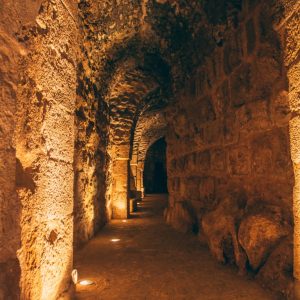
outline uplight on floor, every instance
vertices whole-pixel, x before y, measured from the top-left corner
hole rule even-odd
[[[79,280],[79,285],[85,286],[89,286],[94,284],[94,282],[90,280],[81,280],[80,282]]]
[[[110,240],[112,241],[110,242],[114,242],[115,243],[120,241],[120,239],[115,238]]]

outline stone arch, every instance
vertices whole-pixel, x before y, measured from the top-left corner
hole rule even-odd
[[[135,132],[134,137],[133,144],[133,148],[130,165],[131,165],[131,189],[132,197],[141,198],[143,197],[144,190],[143,189],[143,178],[144,164],[146,153],[149,147],[156,141],[166,135],[167,129],[167,125],[165,117],[163,112],[158,112],[154,111],[146,112],[141,115],[138,121]]]

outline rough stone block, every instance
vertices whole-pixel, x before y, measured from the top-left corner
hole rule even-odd
[[[271,121],[271,117],[269,111],[268,103],[265,101],[259,101],[250,103],[237,109],[236,112],[238,127],[242,136],[248,135],[253,132],[265,130],[271,128],[272,124]]]
[[[282,64],[281,57],[280,53],[274,53],[273,48],[269,47],[261,47],[258,52],[257,58],[253,63],[251,67],[251,80],[250,84],[255,89],[251,92],[252,96],[252,100],[264,100],[269,99],[272,94],[274,87],[276,81],[282,80]]]
[[[186,196],[185,194],[186,199],[192,200],[196,200],[199,199],[199,192],[198,194],[200,180],[199,179],[198,177],[189,177],[185,180],[186,190]]]
[[[1,76],[3,76],[0,68],[0,81],[1,85],[0,90],[0,101],[1,101],[0,105],[1,109],[0,126],[0,143],[2,149],[8,149],[13,147],[13,139],[15,119],[14,112],[14,107],[12,104],[13,100],[12,99],[16,98],[15,92],[13,88],[6,83],[1,80]],[[0,56],[1,58],[1,51]]]
[[[223,124],[219,121],[217,121],[208,125],[204,128],[204,140],[207,145],[212,144],[222,144],[223,142]]]
[[[213,177],[204,177],[200,179],[199,192],[201,201],[204,202],[206,207],[212,207],[215,203],[215,181]]]
[[[261,43],[267,43],[273,46],[275,51],[275,46],[278,45],[278,39],[276,36],[277,34],[270,25],[272,22],[272,18],[270,12],[264,8],[262,8],[259,14],[258,24],[259,30],[259,39]]]
[[[250,173],[250,164],[251,158],[250,153],[248,147],[244,146],[238,146],[240,147],[232,148],[229,152],[229,166],[232,174],[235,175],[246,175]]]
[[[223,49],[215,49],[214,54],[214,63],[215,75],[215,79],[218,80],[222,77],[224,71],[223,70]]]
[[[289,124],[290,124],[290,137],[291,155],[292,161],[297,164],[300,164],[300,117],[296,116],[297,117],[292,118]]]
[[[245,251],[249,260],[250,265],[254,270],[258,270],[264,263],[275,245],[284,237],[289,235],[290,228],[283,219],[280,208],[272,206],[262,206],[259,206],[261,210],[257,207],[250,211],[248,216],[243,219],[239,228],[238,236],[239,242]]]
[[[73,210],[73,183],[74,177],[72,165],[61,162],[46,159],[44,160],[40,160],[33,177],[36,178],[36,195],[33,196],[31,200],[35,203],[31,208],[36,208],[43,217],[49,217],[49,214],[54,215],[58,218],[67,215],[72,214]],[[36,200],[40,198],[40,202]]]
[[[291,117],[291,112],[290,108],[289,103],[289,98],[290,102],[294,102],[293,97],[290,92],[290,98],[289,97],[289,93],[284,90],[280,92],[276,96],[271,99],[271,111],[272,119],[275,124],[279,126],[288,125],[288,123]],[[297,95],[298,100],[295,99],[295,102],[300,102],[300,94],[298,99]],[[290,104],[291,106],[295,106],[291,104]],[[299,107],[300,109],[300,104]]]
[[[254,139],[252,143],[251,148],[253,149],[251,162],[252,164],[252,169],[254,173],[261,174],[269,174],[272,172],[273,160],[273,151],[271,143],[270,138],[271,137],[266,134],[264,134]]]
[[[197,71],[196,80],[196,92],[197,96],[201,96],[201,95],[205,94],[206,90],[206,75],[204,69],[205,68],[201,68]]]
[[[267,288],[277,293],[278,297],[282,299],[293,299],[294,289],[293,266],[293,239],[291,235],[280,242],[280,243],[271,254],[267,260],[265,264],[261,269],[256,277],[263,287]]]
[[[185,159],[184,157],[180,157],[177,161],[177,169],[179,172],[183,172],[185,169]]]
[[[289,67],[287,73],[289,85],[289,91],[294,92],[299,92],[300,90],[300,84],[299,80],[300,76],[300,62],[298,62]],[[295,107],[299,107],[299,103],[295,103]],[[292,102],[291,104],[293,104]]]
[[[224,134],[224,140],[226,144],[232,144],[237,142],[239,137],[239,131],[237,126],[237,122],[235,112],[230,112],[232,113],[228,113],[224,118],[223,132]]]
[[[200,172],[209,170],[210,166],[210,152],[208,151],[203,151],[205,152],[201,152],[197,153],[197,167]]]
[[[231,78],[231,85],[230,87],[232,100],[232,104],[234,107],[238,107],[244,105],[244,104],[252,101],[252,90],[253,86],[251,85],[252,79],[251,66],[248,64],[244,64],[236,70]]]
[[[181,232],[187,233],[188,232],[193,232],[197,226],[197,220],[190,206],[187,202],[177,202],[173,207],[169,207],[166,209],[164,214],[165,216],[166,223],[171,225],[172,226],[177,230]]]
[[[187,108],[189,119],[193,120],[197,120],[197,124],[202,124],[215,120],[216,118],[215,112],[212,100],[212,98],[208,96],[200,99],[195,103],[194,103],[188,107]]]
[[[226,152],[222,149],[211,150],[211,160],[212,170],[217,171],[225,171],[227,163],[226,162]]]
[[[226,80],[225,80],[216,91],[215,98],[214,96],[215,102],[215,106],[216,112],[218,116],[222,116],[222,114],[226,113],[230,107],[230,98],[228,81]]]
[[[253,19],[251,19],[246,23],[246,27],[247,43],[247,52],[248,54],[252,54],[255,49],[256,45],[256,36],[255,25]]]
[[[290,183],[294,181],[294,177],[292,169],[290,165],[290,169],[288,172],[280,174],[276,172],[269,173],[267,174],[257,175],[253,178],[248,186],[248,192],[249,196],[248,205],[257,205],[262,200],[266,203],[277,206],[282,207],[286,210],[287,219],[291,219],[292,211],[293,187],[294,186]]]
[[[45,149],[51,158],[64,161],[69,163],[73,163],[74,149],[74,116],[60,107],[54,106],[49,111],[45,117],[45,121],[42,134],[45,141]]]
[[[228,75],[241,63],[241,59],[243,54],[242,52],[241,33],[239,32],[238,31],[236,35],[232,35],[228,41],[226,41],[224,49],[224,71],[226,75]]]
[[[300,32],[300,9],[298,9],[294,11],[292,16],[288,19],[286,24],[285,25],[286,44],[285,59],[285,65],[289,65],[294,62],[298,57],[299,59],[300,39],[299,40]]]
[[[207,239],[210,250],[217,260],[222,263],[236,263],[242,273],[245,270],[246,262],[246,257],[237,240],[236,223],[243,213],[243,209],[235,199],[225,198],[218,205],[215,210],[209,212],[202,217],[202,229]]]

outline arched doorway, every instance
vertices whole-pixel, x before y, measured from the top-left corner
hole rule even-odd
[[[164,138],[161,138],[151,145],[148,150],[146,156],[144,170],[144,175],[143,177],[145,193],[148,194],[160,194],[168,192],[167,187],[167,181],[166,158],[166,143]]]

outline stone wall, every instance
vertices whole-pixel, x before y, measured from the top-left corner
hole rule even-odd
[[[75,150],[74,163],[75,168],[74,199],[74,241],[75,247],[79,246],[86,242],[105,224],[108,219],[106,205],[106,191],[108,163],[108,158],[106,149],[108,141],[108,108],[101,98],[99,90],[100,88],[97,81],[98,63],[92,63],[88,53],[93,52],[92,44],[88,42],[88,38],[84,29],[84,20],[82,15],[80,36],[82,41],[77,68],[77,92],[75,118],[76,128]]]
[[[16,113],[18,103],[17,98],[17,89],[19,78],[19,60],[28,54],[28,50],[25,45],[19,42],[16,38],[16,34],[24,24],[33,23],[38,13],[41,1],[35,1],[27,0],[22,2],[5,0],[0,2],[0,104],[1,108],[0,119],[0,216],[0,299],[18,299],[20,295],[19,283],[21,270],[19,262],[17,258],[17,251],[21,245],[20,217],[21,205],[16,192],[16,145],[15,141]]]
[[[63,297],[70,287],[70,274],[72,269],[73,247],[88,241],[111,217],[124,218],[128,216],[129,164],[130,158],[134,195],[143,195],[142,176],[146,151],[150,144],[165,134],[168,119],[168,162],[170,206],[166,213],[167,221],[180,230],[197,232],[201,241],[207,243],[218,261],[238,264],[241,271],[251,271],[267,286],[289,296],[292,267],[292,210],[295,214],[295,277],[299,279],[299,179],[299,6],[296,1],[240,1],[230,0],[136,1],[126,0],[116,5],[114,1],[72,0],[28,0],[20,1],[0,0],[0,270],[0,298],[53,299]],[[291,200],[294,179],[292,160],[295,172],[294,207]]]
[[[276,23],[276,31],[283,37],[285,46],[284,57],[284,61],[287,72],[289,87],[289,102],[292,115],[290,122],[290,135],[291,157],[293,162],[295,177],[295,181],[293,201],[294,225],[294,276],[296,279],[296,299],[300,298],[300,290],[299,286],[300,272],[300,224],[299,220],[300,212],[300,182],[299,178],[300,169],[299,165],[300,161],[299,131],[300,125],[299,112],[300,96],[300,86],[299,82],[300,70],[300,42],[300,6],[298,1],[283,1],[285,12],[284,17]]]
[[[249,1],[248,5],[244,5],[237,26],[231,30],[225,32],[222,42],[200,68],[190,76],[183,91],[178,97],[177,105],[169,111],[170,130],[167,138],[168,150],[168,169],[170,200],[169,207],[166,213],[167,222],[180,230],[198,232],[200,240],[209,245],[211,251],[219,261],[238,264],[241,272],[249,271],[259,275],[262,282],[271,288],[278,289],[285,295],[292,293],[287,283],[282,287],[281,281],[292,282],[292,261],[291,254],[286,264],[287,272],[282,271],[283,266],[276,266],[272,272],[280,275],[275,285],[269,277],[273,250],[283,246],[292,250],[291,240],[293,219],[292,206],[294,178],[289,143],[289,123],[290,116],[287,79],[283,61],[282,37],[273,29],[272,23],[276,17],[276,9],[269,3],[256,3]]]
[[[76,93],[76,75],[78,44],[77,4],[73,1],[34,1],[38,12],[31,23],[24,23],[17,34],[18,41],[27,49],[27,55],[20,61],[16,134],[15,138],[17,159],[17,189],[19,200],[22,204],[21,219],[21,248],[18,253],[21,269],[21,299],[57,299],[69,292],[71,281],[71,274],[73,262],[73,192],[74,172],[73,168],[74,148],[74,116]]]

